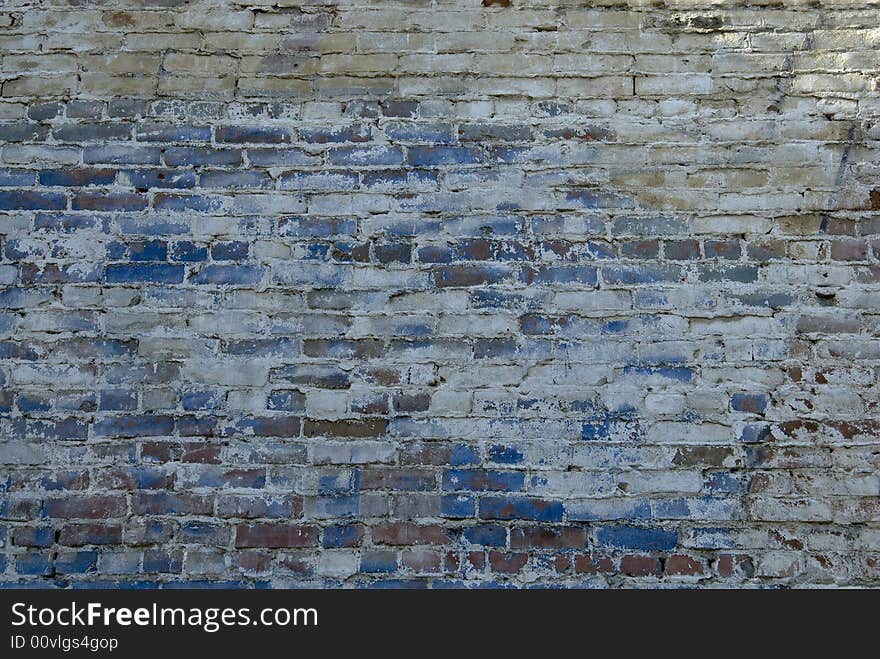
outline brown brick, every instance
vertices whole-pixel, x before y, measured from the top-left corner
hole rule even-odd
[[[306,547],[317,546],[319,529],[313,526],[282,524],[284,523],[250,523],[236,525],[236,533],[235,546],[239,548],[257,548],[261,547],[270,548]]]

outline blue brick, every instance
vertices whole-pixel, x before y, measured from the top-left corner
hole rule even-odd
[[[745,283],[752,283],[758,281],[759,271],[758,266],[744,266],[718,267],[706,267],[700,274],[698,279],[702,282],[731,281]]]
[[[196,176],[195,172],[187,170],[163,169],[140,169],[138,170],[124,170],[121,175],[128,185],[138,190],[161,189],[186,189],[195,187],[196,181]]]
[[[208,256],[208,250],[207,246],[197,244],[190,241],[181,241],[173,244],[171,251],[171,260],[175,261],[190,262],[195,262],[206,261]]]
[[[48,136],[48,126],[21,121],[22,122],[0,122],[0,141],[5,142],[25,142],[44,141]]]
[[[99,410],[103,411],[112,410],[132,410],[137,408],[138,397],[136,391],[115,390],[103,390],[101,394]]]
[[[199,271],[191,280],[194,284],[237,285],[253,285],[258,283],[262,278],[264,271],[262,267],[249,265],[208,265]]]
[[[88,434],[88,424],[85,420],[70,417],[62,419],[50,420],[26,419],[15,419],[11,429],[14,436],[20,438],[36,438],[70,440],[77,440],[86,439]]]
[[[563,507],[561,502],[519,497],[482,497],[479,502],[479,517],[484,519],[521,520],[545,521],[549,522],[562,521]]]
[[[507,528],[499,525],[479,525],[477,526],[467,527],[463,532],[463,536],[468,543],[485,546],[505,546],[507,542]]]
[[[199,487],[263,489],[266,484],[266,473],[264,468],[217,468],[207,465],[197,471],[197,482]]]
[[[138,489],[163,489],[168,487],[169,483],[172,479],[164,469],[159,469],[147,467],[129,467],[124,469],[125,479],[129,481]]]
[[[97,566],[98,554],[94,551],[65,551],[58,554],[55,563],[56,572],[60,574],[83,574],[97,571]]]
[[[142,414],[104,418],[93,423],[93,431],[96,436],[121,437],[167,436],[172,433],[174,425],[173,418],[163,415]]]
[[[19,410],[22,412],[47,411],[51,409],[51,403],[44,399],[24,394],[23,394],[18,397],[16,404]]]
[[[146,573],[180,573],[182,570],[182,554],[175,552],[171,552],[163,550],[148,550],[144,552],[143,565],[143,571]]]
[[[448,123],[390,122],[384,126],[384,131],[388,138],[394,141],[433,143],[449,144],[453,139],[452,125]]]
[[[478,150],[473,148],[446,146],[415,146],[408,149],[407,161],[412,165],[429,167],[456,164],[476,164],[480,162],[480,155]]]
[[[632,200],[615,193],[610,193],[598,190],[586,189],[588,190],[578,190],[570,192],[566,195],[566,200],[573,202],[586,208],[596,209],[597,208],[631,208],[635,205]]]
[[[304,412],[306,408],[306,396],[297,390],[276,390],[271,393],[267,401],[267,409],[297,412]]]
[[[408,189],[433,189],[439,181],[439,176],[437,172],[421,169],[386,169],[384,170],[366,171],[361,174],[362,185],[366,187],[383,187],[395,189],[401,188]]]
[[[53,527],[45,527],[31,526],[29,527],[13,527],[13,541],[16,546],[28,547],[45,548],[51,546],[54,542],[55,533]]]
[[[254,165],[260,167],[265,167],[282,166],[291,167],[320,164],[320,158],[307,153],[301,149],[276,149],[268,148],[262,149],[258,148],[256,149],[248,149],[248,159]]]
[[[456,518],[470,518],[475,516],[476,502],[475,498],[467,495],[446,495],[441,497],[441,514],[443,517]]]
[[[448,245],[430,245],[421,247],[417,250],[417,261],[424,263],[450,263],[453,259],[453,251]]]
[[[149,108],[149,102],[143,99],[125,98],[115,98],[108,101],[108,116],[116,118],[131,118],[140,115],[147,115]]]
[[[42,186],[60,186],[71,187],[112,185],[116,177],[116,171],[111,169],[97,168],[67,168],[54,170],[44,170],[39,173],[39,181]]]
[[[390,166],[403,164],[405,159],[402,149],[392,146],[377,146],[373,147],[341,147],[330,150],[328,156],[330,164],[335,165],[362,166]]]
[[[149,240],[145,241],[137,241],[129,244],[128,251],[130,261],[165,261],[167,258],[167,243],[160,240]]]
[[[185,166],[214,166],[218,167],[225,166],[240,166],[243,161],[242,151],[237,149],[218,149],[207,147],[167,147],[164,151],[164,163],[170,167]]]
[[[53,557],[51,553],[42,553],[30,552],[28,553],[15,555],[15,570],[17,574],[29,576],[51,576],[54,572]]]
[[[0,190],[0,210],[64,210],[67,206],[67,197],[64,193],[40,192],[29,190]]]
[[[650,520],[654,515],[649,501],[637,499],[625,499],[619,503],[615,503],[613,509],[609,512],[609,506],[602,503],[578,502],[567,504],[566,509],[568,521],[606,521],[610,519],[635,520]]]
[[[184,410],[191,411],[208,411],[215,410],[221,407],[225,395],[221,392],[201,391],[199,392],[188,392],[183,394],[182,399],[182,406]]]
[[[319,517],[341,518],[350,517],[358,517],[360,510],[360,497],[357,495],[339,496],[318,497],[312,502],[313,506],[313,515]]]
[[[121,234],[165,236],[176,234],[187,234],[191,231],[189,224],[184,220],[174,220],[168,217],[154,216],[145,216],[136,215],[118,215],[117,220]]]
[[[361,560],[360,571],[364,573],[390,573],[397,571],[397,561],[395,552],[382,550],[364,551]]]
[[[363,533],[362,528],[358,525],[352,523],[347,525],[336,525],[325,528],[323,532],[322,546],[325,548],[339,548],[356,546],[360,543]]]
[[[767,407],[770,398],[765,394],[734,394],[731,398],[731,406],[734,411],[749,412],[756,414],[763,414]]]
[[[355,124],[350,126],[326,128],[300,128],[299,133],[302,140],[309,143],[315,143],[319,144],[330,143],[355,142],[368,142],[371,138],[371,128],[369,125]]]
[[[687,500],[680,498],[673,498],[671,499],[664,499],[653,502],[652,507],[652,517],[658,519],[687,519],[691,517],[691,509]]]
[[[290,143],[292,139],[291,131],[283,127],[265,126],[221,126],[216,128],[215,138],[217,142],[226,143]]]
[[[35,181],[35,173],[29,170],[5,168],[0,167],[0,187],[22,187],[33,186]],[[47,186],[46,183],[40,183]]]
[[[704,491],[710,494],[738,494],[746,491],[750,480],[747,474],[743,473],[735,473],[724,471],[711,473],[707,475],[705,481]]]
[[[450,455],[449,465],[458,466],[478,463],[481,460],[477,449],[467,444],[458,444],[453,449]]]
[[[88,164],[125,164],[148,165],[159,165],[161,161],[162,151],[159,147],[145,147],[126,145],[99,145],[83,147],[83,161]]]
[[[756,443],[768,441],[772,438],[772,434],[771,427],[766,424],[751,424],[743,427],[740,436],[739,441],[746,443]]]
[[[94,101],[81,100],[68,102],[66,109],[66,117],[71,118],[99,119],[103,116],[104,105],[104,101]]]
[[[521,277],[526,284],[567,284],[574,283],[595,286],[597,282],[597,269],[592,266],[542,266],[535,268],[524,268]]]
[[[661,282],[672,282],[681,280],[681,270],[674,266],[648,266],[624,265],[612,266],[602,266],[602,277],[607,284],[624,285],[643,284]]]
[[[64,111],[64,103],[55,101],[42,102],[32,103],[28,108],[27,114],[29,118],[35,121],[41,121],[55,118],[62,115]]]
[[[523,489],[524,481],[524,472],[507,472],[479,469],[456,469],[444,471],[442,481],[442,489],[446,491],[518,491]]]
[[[337,236],[354,236],[357,232],[357,222],[351,219],[330,219],[290,216],[279,218],[279,231],[281,235],[298,238],[327,238]]]
[[[213,260],[232,260],[234,261],[247,259],[249,251],[249,243],[242,241],[226,241],[217,243],[211,246],[211,256]]]
[[[59,142],[72,142],[76,143],[89,142],[104,142],[130,139],[131,130],[129,125],[122,123],[77,122],[64,124],[55,127],[52,132],[55,140]]]
[[[176,265],[160,263],[144,263],[140,264],[118,264],[106,266],[105,276],[107,283],[179,283],[183,282],[184,269],[182,265]]]
[[[7,390],[0,390],[0,412],[5,413],[11,412],[13,409],[14,392]],[[0,546],[2,546],[2,530],[0,530]]]
[[[462,141],[477,141],[481,142],[489,140],[508,141],[526,141],[531,139],[532,134],[531,127],[526,125],[503,125],[502,124],[463,124],[459,126],[459,139]]]
[[[596,533],[596,540],[601,545],[637,551],[670,551],[675,549],[677,545],[677,532],[655,527],[643,527],[624,525],[602,526]]]
[[[32,361],[40,359],[43,355],[44,351],[36,348],[23,342],[4,340],[0,340],[0,359],[18,359]]]
[[[255,170],[247,170],[245,171],[226,171],[204,172],[199,176],[199,187],[204,188],[234,189],[238,188],[243,189],[247,188],[260,189],[273,187],[274,181],[266,172]]]
[[[624,375],[657,376],[680,382],[691,382],[693,375],[693,369],[686,367],[644,367],[628,366],[624,368]]]
[[[222,350],[228,354],[260,357],[277,356],[290,356],[299,354],[299,345],[296,340],[288,337],[278,337],[280,338],[227,340],[223,344]]]
[[[582,424],[581,433],[581,438],[585,440],[609,440],[616,427],[616,422],[612,417],[607,417],[603,419]]]
[[[524,458],[523,454],[514,446],[498,445],[491,445],[488,450],[488,459],[492,462],[503,464],[519,464],[523,462]]]
[[[154,197],[153,205],[156,210],[181,211],[207,212],[220,211],[223,205],[223,198],[208,195],[188,194],[157,193]]]
[[[200,142],[211,141],[211,128],[207,126],[192,126],[173,124],[146,123],[137,127],[136,136],[137,141],[158,142]]]

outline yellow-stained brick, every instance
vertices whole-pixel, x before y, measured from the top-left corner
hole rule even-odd
[[[7,55],[2,58],[2,71],[14,74],[40,72],[53,73],[76,72],[78,64],[77,56],[68,54],[47,54],[45,55]]]
[[[321,57],[318,64],[319,73],[337,75],[341,74],[370,73],[380,73],[385,74],[393,72],[396,68],[397,62],[397,57],[391,54],[359,55],[328,54]]]
[[[319,58],[311,56],[305,53],[295,53],[291,54],[272,54],[258,57],[250,56],[241,59],[240,70],[243,75],[284,75],[303,76],[317,73],[319,66]]]
[[[285,37],[281,34],[237,32],[205,32],[203,36],[204,47],[208,50],[220,52],[240,52],[246,54],[277,51]]]
[[[107,55],[89,55],[81,58],[83,70],[90,73],[101,74],[157,74],[162,62],[162,57],[154,55],[148,55],[140,53],[118,53]]]
[[[153,31],[160,32],[173,27],[175,23],[175,13],[170,11],[107,11],[102,14],[102,22],[108,29],[118,29],[126,32],[131,31],[148,32]]]
[[[196,75],[228,75],[234,72],[238,65],[238,59],[218,53],[206,55],[195,55],[176,53],[167,53],[162,63],[162,69],[167,72],[176,73],[184,73]]]
[[[34,96],[38,97],[45,96],[58,96],[70,94],[77,89],[77,81],[75,77],[70,75],[58,75],[45,74],[41,75],[23,75],[4,81],[2,85],[2,92],[4,97]]]
[[[156,92],[159,77],[143,75],[129,75],[111,74],[100,72],[83,72],[80,77],[80,88],[83,93],[92,97],[115,96],[152,97]]]
[[[183,98],[199,98],[205,95],[212,97],[232,97],[236,87],[236,76],[208,76],[162,75],[158,81],[158,94],[165,96],[179,96]]]
[[[312,84],[308,79],[284,77],[249,77],[243,76],[238,79],[237,90],[238,95],[245,97],[271,98],[276,97],[284,98],[288,97],[296,99],[305,97],[312,92]]]

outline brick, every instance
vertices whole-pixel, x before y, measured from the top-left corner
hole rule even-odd
[[[660,560],[654,557],[638,555],[626,555],[621,558],[620,563],[620,570],[621,574],[631,577],[647,577],[652,576],[659,577],[662,573],[662,565]]]
[[[96,495],[69,496],[63,499],[49,499],[44,504],[46,516],[51,518],[72,519],[80,518],[89,519],[111,518],[124,516],[126,512],[126,502],[124,496]]]
[[[479,501],[479,516],[483,519],[521,519],[539,521],[561,521],[563,513],[562,503],[557,502],[526,498],[482,497]]]
[[[398,545],[444,545],[450,543],[450,538],[445,529],[436,525],[418,525],[413,523],[396,522],[378,525],[372,528],[371,532],[373,544]]]
[[[41,192],[26,190],[0,190],[0,210],[64,210],[67,206],[67,200],[66,195],[59,193]]]
[[[490,568],[493,572],[501,574],[513,574],[521,572],[525,566],[528,560],[528,555],[524,553],[509,553],[493,550],[489,552],[489,562]]]
[[[238,524],[235,529],[235,546],[239,548],[265,547],[270,548],[309,547],[318,546],[318,527],[275,523]]]
[[[599,529],[596,533],[596,538],[599,544],[608,546],[645,551],[656,550],[669,550],[674,549],[677,543],[677,534],[673,531],[658,528],[621,525],[619,526],[606,526]]]

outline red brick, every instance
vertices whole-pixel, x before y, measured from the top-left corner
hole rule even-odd
[[[662,565],[660,560],[654,557],[638,555],[628,555],[622,557],[620,563],[620,573],[629,576],[659,576],[662,572]]]
[[[507,553],[493,550],[489,552],[489,563],[492,571],[497,573],[508,574],[513,574],[521,572],[528,560],[528,555],[524,553]]]
[[[398,522],[380,524],[372,529],[372,538],[374,543],[392,545],[442,545],[449,544],[450,538],[447,530],[440,526],[434,525],[419,525],[414,523]]]
[[[310,547],[317,546],[319,531],[317,527],[296,525],[268,523],[253,523],[249,524],[239,524],[236,528],[236,547],[243,548],[259,547],[272,548],[301,547]]]
[[[665,567],[666,574],[672,576],[694,576],[703,574],[703,566],[698,560],[690,556],[678,554],[669,557],[666,562]]]

